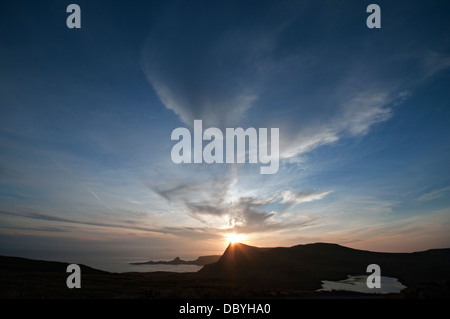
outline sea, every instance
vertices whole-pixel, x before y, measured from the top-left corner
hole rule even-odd
[[[63,254],[59,253],[55,254],[50,253],[46,254],[29,252],[18,255],[10,254],[2,254],[0,250],[0,255],[26,258],[38,260],[62,262],[68,263],[81,264],[100,270],[114,273],[137,272],[154,272],[158,271],[181,272],[196,272],[202,268],[202,266],[190,265],[133,265],[130,263],[139,262],[146,262],[150,260],[166,260],[163,258],[157,258],[137,256],[123,256],[100,254],[88,254],[90,255],[82,254]],[[185,258],[189,260],[196,258]],[[169,260],[174,258],[168,258],[167,260]]]
[[[116,273],[133,272],[154,272],[158,271],[179,272],[196,272],[202,268],[202,266],[192,265],[163,265],[165,264],[153,265],[146,264],[142,265],[133,265],[129,263],[136,262],[145,262],[150,260],[147,258],[120,258],[116,257],[116,258],[98,260],[98,259],[87,260],[82,263],[90,267],[105,271]]]

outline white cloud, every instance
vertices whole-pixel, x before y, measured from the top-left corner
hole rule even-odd
[[[281,193],[281,203],[295,203],[295,204],[299,203],[308,202],[321,199],[332,192],[333,191],[328,191],[312,193],[298,192],[294,192],[290,190],[288,190]]]
[[[385,121],[391,117],[392,110],[386,105],[391,104],[393,99],[387,92],[369,92],[356,93],[356,96],[345,102],[342,107],[343,109],[343,115],[336,121],[337,130],[348,130],[353,136],[366,134],[370,127],[371,126],[376,123]]]

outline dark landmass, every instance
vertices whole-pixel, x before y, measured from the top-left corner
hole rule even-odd
[[[146,265],[144,264],[153,265],[161,264],[166,265],[193,265],[202,266],[213,263],[217,262],[221,256],[219,255],[212,255],[210,256],[201,256],[199,257],[195,260],[191,261],[187,261],[183,260],[178,257],[170,261],[157,261],[137,262],[131,263],[129,264],[136,265]]]
[[[255,286],[292,288],[301,287],[308,290],[321,289],[321,280],[328,280],[335,281],[344,279],[349,275],[365,275],[368,264],[378,264],[381,268],[381,276],[394,277],[408,287],[417,285],[425,280],[430,281],[446,280],[450,279],[450,249],[437,249],[411,253],[383,253],[359,250],[353,249],[335,244],[321,243],[300,245],[291,247],[267,248],[259,248],[241,244],[229,246],[217,263],[207,265],[198,272],[202,278],[219,278],[234,282],[246,283]]]
[[[216,263],[205,265],[200,271],[191,273],[149,272],[110,273],[81,265],[81,289],[68,289],[65,282],[69,275],[66,271],[67,263],[32,260],[23,258],[0,256],[0,298],[153,298],[180,298],[184,299],[201,298],[245,298],[394,298],[398,299],[411,298],[450,298],[450,249],[438,249],[412,253],[382,253],[357,250],[333,244],[318,243],[284,248],[260,248],[239,244],[230,245]],[[383,276],[394,277],[408,287],[399,294],[380,295],[345,292],[318,292],[322,280],[344,280],[349,275],[364,275],[368,264],[379,264]]]

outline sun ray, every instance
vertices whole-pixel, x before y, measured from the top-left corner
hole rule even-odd
[[[239,234],[231,233],[226,235],[225,238],[227,242],[233,244],[241,242],[244,238],[244,236]]]

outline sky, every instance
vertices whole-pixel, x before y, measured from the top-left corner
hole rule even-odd
[[[450,247],[450,26],[448,1],[375,1],[381,7],[381,28],[369,29],[366,24],[368,1],[23,1],[1,2],[0,8],[0,254],[46,259],[77,260],[87,256],[174,258],[223,253],[229,234],[238,234],[244,244],[267,247],[286,246],[316,242],[332,242],[354,248],[390,252],[405,252]],[[193,130],[194,120],[202,120],[204,128],[279,128],[279,171],[274,174],[260,174],[260,164],[176,164],[171,160],[172,131],[180,126]],[[73,2],[81,7],[81,28],[68,29],[66,7]]]

